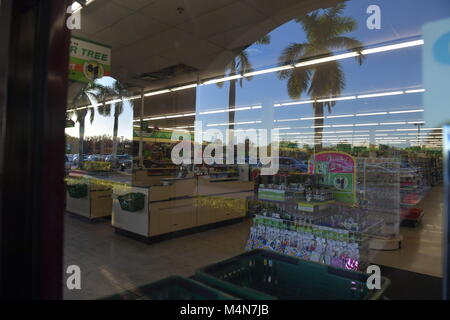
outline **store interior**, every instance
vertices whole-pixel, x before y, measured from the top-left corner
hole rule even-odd
[[[443,268],[443,191],[442,128],[426,124],[421,59],[423,44],[421,26],[446,17],[447,2],[437,0],[434,7],[421,0],[409,9],[423,14],[414,22],[403,13],[387,28],[372,30],[366,27],[368,1],[343,1],[197,0],[193,1],[161,0],[93,0],[73,5],[74,14],[81,15],[81,29],[72,31],[69,94],[66,125],[66,195],[64,265],[80,265],[83,277],[81,290],[64,289],[64,299],[148,299],[147,285],[177,275],[220,291],[219,283],[212,287],[213,275],[224,282],[232,261],[269,257],[281,265],[286,256],[300,262],[284,276],[293,281],[295,288],[259,285],[255,275],[248,291],[239,298],[320,299],[441,299]],[[331,289],[311,272],[317,266],[365,276],[370,265],[380,266],[382,290],[374,291],[352,287],[352,293]],[[393,4],[380,0],[380,7],[402,13],[408,1]],[[309,285],[310,297],[296,290],[297,284]],[[315,286],[303,278],[315,278]],[[224,294],[237,295],[232,289]]]

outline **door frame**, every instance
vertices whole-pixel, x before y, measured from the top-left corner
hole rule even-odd
[[[72,0],[2,0],[0,6],[0,42],[5,50],[0,50],[0,299],[61,299],[63,279],[63,243],[64,187],[65,119],[67,98],[68,60],[70,37],[70,31],[66,27],[66,11]]]

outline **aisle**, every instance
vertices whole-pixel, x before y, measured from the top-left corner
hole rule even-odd
[[[371,262],[374,264],[380,264],[401,269],[429,275],[442,277],[442,243],[443,203],[442,194],[443,190],[442,186],[436,186],[431,189],[429,193],[420,204],[419,207],[423,208],[425,215],[420,225],[416,228],[401,227],[400,232],[403,237],[402,249],[395,251],[371,251]]]

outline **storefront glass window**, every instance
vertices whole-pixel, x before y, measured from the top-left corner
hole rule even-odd
[[[255,269],[264,257],[278,261],[277,253],[299,259],[304,274],[327,266],[368,276],[369,265],[381,268],[381,286],[374,291],[358,281],[358,296],[352,296],[337,287],[329,290],[313,285],[294,272],[284,275],[295,284],[309,286],[312,297],[304,296],[290,287],[268,289],[254,281],[247,284],[265,297],[304,299],[309,298],[440,298],[441,291],[411,286],[410,296],[389,296],[389,286],[405,286],[409,275],[422,274],[429,284],[440,283],[443,272],[442,242],[443,196],[442,128],[425,122],[424,49],[423,25],[447,18],[450,6],[447,0],[387,1],[320,1],[306,6],[290,0],[284,8],[269,1],[221,1],[221,5],[205,3],[182,7],[156,0],[145,6],[127,4],[119,10],[115,1],[96,0],[80,11],[87,28],[73,32],[73,47],[89,46],[112,56],[108,63],[88,63],[85,84],[71,83],[68,116],[76,125],[66,130],[68,166],[67,181],[66,262],[88,270],[85,291],[66,290],[66,298],[99,298],[127,292],[128,298],[157,297],[155,292],[139,292],[140,286],[174,275],[189,277],[196,274],[195,280],[207,285],[209,277],[223,277],[223,264],[210,269],[204,267],[241,254],[240,260],[255,259]],[[113,22],[95,21],[101,4],[117,16]],[[75,57],[71,66],[75,78],[79,69],[79,57]],[[81,215],[86,220],[100,220],[99,225],[72,218]],[[232,296],[237,291],[222,289]],[[255,298],[249,293],[240,298]],[[237,280],[228,280],[239,287]]]

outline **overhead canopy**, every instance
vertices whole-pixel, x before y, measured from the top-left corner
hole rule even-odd
[[[82,10],[81,30],[72,31],[75,35],[112,46],[112,76],[130,88],[156,89],[167,86],[216,76],[222,73],[225,65],[243,48],[253,43],[272,30],[292,19],[317,9],[331,6],[343,0],[168,0],[95,0]]]

